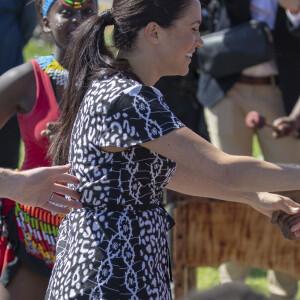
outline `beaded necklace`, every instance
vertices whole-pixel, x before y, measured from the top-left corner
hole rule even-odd
[[[66,87],[68,79],[69,72],[64,68],[61,66],[57,60],[55,60],[53,55],[48,55],[50,56],[45,56],[37,57],[37,61],[40,66],[42,70],[46,72],[50,78],[56,85]]]

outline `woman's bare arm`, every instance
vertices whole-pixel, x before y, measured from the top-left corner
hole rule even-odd
[[[270,218],[275,210],[281,210],[290,215],[298,212],[292,208],[300,207],[300,205],[293,202],[286,196],[264,192],[246,192],[231,190],[223,186],[218,184],[204,176],[200,178],[194,171],[178,165],[175,173],[168,185],[165,187],[168,189],[190,195],[195,196],[212,198],[216,199],[247,204]]]
[[[184,168],[192,172],[194,179],[194,190],[199,190],[199,196],[202,193],[199,184],[200,180],[204,177],[213,182],[229,190],[233,190],[247,192],[269,192],[289,190],[298,190],[300,187],[300,168],[277,165],[246,156],[235,156],[227,154],[219,150],[186,127],[173,131],[153,141],[144,143],[143,146],[175,161],[182,167],[177,169],[179,173]],[[187,177],[178,183],[178,191],[184,192],[184,188],[191,178]]]
[[[2,128],[13,114],[17,112],[24,113],[30,112],[34,105],[36,97],[36,86],[33,68],[31,63],[25,63],[8,71],[0,76],[0,129]]]

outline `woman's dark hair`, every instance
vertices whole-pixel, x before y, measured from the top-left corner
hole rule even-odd
[[[170,27],[176,20],[182,16],[188,7],[192,0],[114,0],[112,9],[108,10],[97,16],[91,17],[79,26],[70,45],[64,65],[69,71],[69,77],[68,84],[63,97],[64,103],[62,113],[58,121],[52,142],[49,150],[49,154],[52,158],[54,164],[63,164],[67,162],[68,158],[70,139],[74,122],[81,103],[86,92],[92,80],[96,78],[101,79],[106,75],[111,76],[115,74],[120,74],[130,78],[138,79],[131,71],[128,62],[124,59],[115,59],[112,53],[105,43],[104,32],[106,27],[110,25],[114,25],[113,34],[113,45],[117,50],[130,51],[134,46],[139,30],[147,26],[148,23],[155,22],[160,26],[164,28]]]

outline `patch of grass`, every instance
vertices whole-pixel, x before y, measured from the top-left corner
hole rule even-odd
[[[252,155],[257,158],[259,159],[263,159],[262,151],[261,150],[258,139],[257,135],[255,134],[253,138],[253,142]]]
[[[197,289],[200,291],[209,289],[220,284],[220,281],[217,268],[209,267],[198,267],[197,270]],[[267,281],[267,271],[265,270],[252,268],[250,271],[248,276],[246,280],[246,284],[247,284],[255,291],[265,295],[269,296]],[[298,292],[295,299],[300,299],[300,283],[298,280]]]
[[[47,43],[41,40],[42,41],[39,40],[31,39],[28,44],[24,47],[23,52],[24,61],[26,62],[31,59],[33,59],[37,56],[42,56],[49,55],[53,53],[53,46],[49,43]]]
[[[218,270],[217,268],[209,267],[200,267],[196,269],[197,283],[197,289],[200,290],[206,290],[214,287],[220,284],[219,273],[218,275]]]

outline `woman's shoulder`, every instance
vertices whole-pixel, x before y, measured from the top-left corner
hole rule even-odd
[[[146,98],[156,98],[161,99],[163,96],[161,92],[155,87],[146,85],[136,82],[136,84],[134,84],[125,89],[124,89],[123,93],[130,96],[140,96]]]
[[[152,86],[148,86],[132,78],[128,78],[117,75],[115,76],[109,77],[99,80],[94,81],[94,88],[99,88],[106,92],[115,94],[119,94],[119,96],[125,95],[132,96],[150,96],[159,98],[163,97],[161,92],[156,88]]]
[[[11,69],[5,73],[0,77],[0,91],[1,105],[6,106],[6,110],[9,106],[13,110],[19,112],[23,112],[25,107],[28,103],[32,103],[35,99],[35,94],[36,88],[34,71],[31,63],[28,62]]]
[[[2,75],[1,76],[1,80],[5,79],[10,81],[14,81],[14,83],[15,83],[20,80],[22,80],[21,81],[25,79],[29,76],[30,77],[34,73],[32,64],[30,62],[26,62],[7,71]]]
[[[115,107],[116,105],[120,108],[128,108],[134,106],[135,103],[140,103],[142,99],[142,101],[146,103],[155,100],[162,102],[163,97],[160,91],[154,87],[145,85],[133,79],[119,76],[112,76],[100,80],[96,79],[92,82],[86,94],[86,101],[91,105],[96,105],[100,104],[103,105],[109,109]]]
[[[35,86],[35,80],[33,67],[31,63],[27,61],[27,63],[22,64],[11,69],[4,73],[0,78],[1,92],[9,91],[11,88],[14,92],[12,93],[18,95],[18,91],[22,94],[24,90],[27,90]]]

